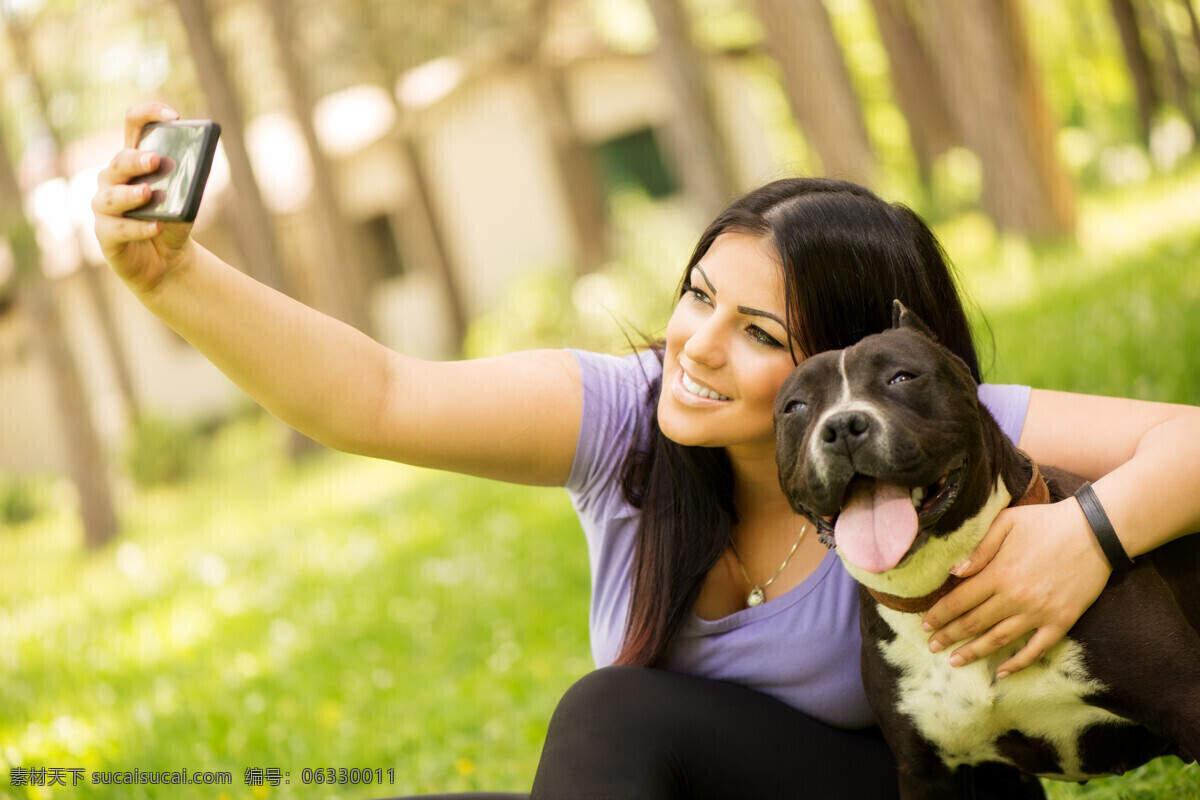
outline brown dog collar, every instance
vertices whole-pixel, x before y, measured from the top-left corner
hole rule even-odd
[[[953,590],[963,579],[951,574],[942,585],[929,594],[919,597],[903,597],[880,592],[867,587],[868,593],[880,604],[890,609],[903,613],[925,613],[942,598]],[[1023,456],[1028,459],[1032,469],[1030,481],[1023,495],[1010,503],[1009,507],[1050,503],[1049,489],[1035,461],[1022,451]]]
[[[1010,503],[1009,507],[1040,504],[1048,504],[1050,500],[1049,488],[1035,461],[1022,451],[1018,451],[1029,461],[1032,471],[1030,482],[1022,496]]]

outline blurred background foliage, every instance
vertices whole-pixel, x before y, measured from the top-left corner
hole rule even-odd
[[[586,556],[569,502],[558,492],[504,486],[324,452],[265,417],[120,290],[95,251],[87,206],[97,171],[122,145],[122,109],[150,99],[223,123],[223,145],[194,235],[240,268],[410,353],[441,358],[485,355],[540,345],[620,350],[662,333],[677,279],[698,232],[725,200],[765,180],[798,173],[848,176],[916,209],[936,227],[969,295],[990,381],[1200,404],[1200,163],[1195,156],[1200,30],[1192,0],[293,0],[0,0],[0,670],[0,797],[373,797],[416,792],[527,789],[552,708],[566,686],[588,669]],[[231,771],[227,787],[9,786],[9,770],[39,767]],[[1193,797],[1200,791],[1197,770],[1166,759],[1123,779],[1052,787],[1052,797]],[[395,770],[386,785],[301,786],[301,769],[333,766]],[[247,786],[246,768],[281,768],[291,784]]]

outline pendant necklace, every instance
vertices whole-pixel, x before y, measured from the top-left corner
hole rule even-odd
[[[807,529],[807,521],[805,521],[795,542],[787,555],[774,575],[764,583],[758,584],[751,580],[731,538],[730,547],[746,582],[752,587],[746,599],[746,606],[755,607],[766,601],[765,591],[780,575],[796,551]]]

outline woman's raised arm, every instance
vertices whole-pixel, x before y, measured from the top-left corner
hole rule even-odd
[[[147,186],[128,184],[131,178],[155,170],[157,158],[134,150],[142,125],[178,116],[164,105],[152,104],[131,108],[126,119],[126,146],[101,173],[94,203],[96,234],[108,263],[144,305],[198,349],[256,401],[285,422],[324,444],[350,452],[521,483],[556,485],[565,482],[572,463],[582,410],[582,391],[576,359],[567,351],[530,351],[492,359],[440,363],[419,360],[395,353],[353,328],[316,311],[256,281],[217,258],[190,238],[190,224],[139,221],[120,216],[145,202]]]

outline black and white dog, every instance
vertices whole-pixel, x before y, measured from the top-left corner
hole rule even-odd
[[[1043,777],[1075,781],[1121,773],[1164,753],[1194,761],[1200,748],[1200,536],[1188,536],[1137,560],[1135,567],[1114,573],[1101,597],[1043,660],[998,682],[995,669],[1028,639],[1012,644],[995,655],[955,669],[948,664],[951,648],[933,655],[921,626],[923,613],[951,588],[948,570],[971,553],[1002,508],[1021,502],[1052,502],[1072,494],[1082,480],[1049,466],[1040,469],[1008,440],[977,398],[977,386],[965,364],[937,342],[923,323],[896,302],[892,329],[843,350],[819,354],[804,361],[784,383],[776,404],[777,457],[782,485],[793,507],[812,522],[861,586],[864,682],[870,702],[899,765],[903,798],[957,797],[956,768],[998,761]]]

